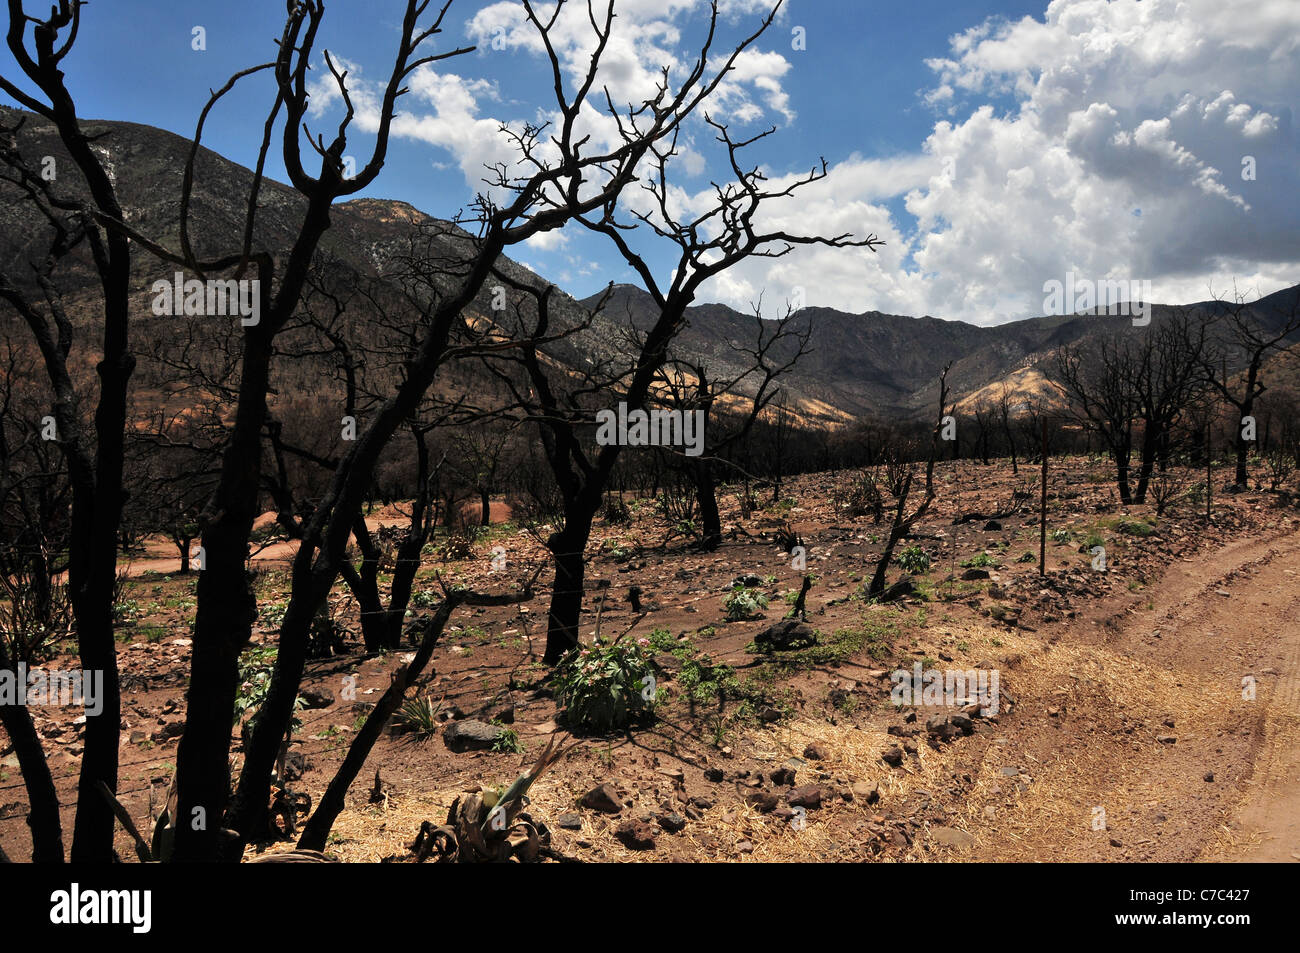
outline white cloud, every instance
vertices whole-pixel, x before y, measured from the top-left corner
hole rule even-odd
[[[890,162],[840,162],[816,189],[803,222],[815,222],[819,232],[874,231],[891,245],[877,254],[799,249],[778,263],[750,262],[711,289],[711,296],[741,306],[763,288],[780,289],[801,276],[809,287],[809,303],[942,316],[989,324],[1042,312],[1042,282],[1071,270],[1086,276],[1150,280],[1157,301],[1200,300],[1236,279],[1267,294],[1300,278],[1300,166],[1289,106],[1300,83],[1300,2],[1206,0],[1053,0],[1043,20],[987,21],[951,39],[951,56],[929,62],[938,84],[920,98],[958,120],[937,122],[918,155]],[[907,234],[875,202],[902,194],[918,228]],[[1244,157],[1253,156],[1259,171],[1253,182],[1241,176]],[[781,217],[793,225],[802,219],[792,210]],[[928,163],[933,174],[914,175]]]

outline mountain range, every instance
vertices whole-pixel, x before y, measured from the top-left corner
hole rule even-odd
[[[804,420],[836,425],[867,415],[913,417],[936,405],[938,372],[950,362],[949,385],[962,410],[995,400],[1005,383],[1016,406],[1031,398],[1056,399],[1046,374],[1055,348],[1106,335],[1139,333],[1128,317],[1091,313],[1038,317],[987,327],[955,321],[872,312],[853,314],[828,308],[804,308],[792,320],[812,325],[808,351],[781,383],[785,400]],[[127,122],[93,121],[86,124],[118,190],[129,223],[167,246],[179,248],[179,199],[183,169],[192,144],[188,139],[151,127]],[[336,204],[320,249],[342,270],[382,279],[420,224],[433,220],[406,202],[365,198]],[[206,149],[199,150],[191,215],[195,249],[200,257],[232,252],[231,236],[241,235],[250,171]],[[715,376],[727,376],[744,366],[734,347],[754,343],[761,319],[721,304],[703,304],[688,310],[688,327],[674,344],[675,356],[708,364]],[[654,303],[646,291],[631,285],[615,285],[588,333],[552,355],[561,363],[582,359],[582,349],[616,346],[628,326],[642,329],[655,319]],[[9,184],[0,182],[0,269],[19,280],[42,255],[43,221]],[[295,233],[305,202],[291,187],[267,180],[262,187],[255,243],[283,250]],[[72,167],[50,123],[32,114],[0,107],[0,126],[21,125],[7,144],[37,163],[52,155],[56,171]],[[89,258],[84,255],[59,279],[72,314],[94,320],[96,285]],[[135,257],[134,284],[140,296],[140,324],[158,321],[149,310],[148,285],[175,270],[140,251]],[[1262,298],[1253,307],[1266,326],[1281,322],[1300,294],[1300,285]],[[1294,357],[1273,357],[1270,374],[1291,384],[1299,377]],[[499,265],[513,278],[542,287],[547,279],[507,259]],[[561,294],[564,310],[591,309],[598,298],[578,301]],[[478,318],[491,321],[489,302],[482,295],[473,308]],[[1151,323],[1163,321],[1173,308],[1155,303]],[[1211,302],[1193,302],[1183,307],[1208,307]],[[451,228],[447,242],[454,246],[457,231]]]

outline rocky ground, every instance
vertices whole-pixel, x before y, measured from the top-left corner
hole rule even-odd
[[[909,575],[911,594],[883,605],[862,598],[888,525],[839,507],[849,474],[798,477],[743,520],[735,492],[722,495],[727,538],[716,552],[701,553],[646,501],[634,505],[631,524],[598,525],[591,544],[583,637],[651,638],[666,692],[653,723],[613,737],[563,739],[564,755],[531,790],[530,814],[549,829],[553,857],[583,860],[1096,860],[1297,859],[1300,855],[1298,764],[1300,513],[1285,495],[1215,491],[1209,525],[1201,502],[1184,498],[1158,519],[1150,506],[1120,508],[1104,460],[1075,458],[1054,463],[1049,485],[1047,573],[1038,575],[1037,470],[962,462],[937,468],[938,501],[905,544],[925,551],[930,566]],[[508,782],[536,757],[563,721],[544,681],[545,586],[530,603],[458,610],[418,690],[439,712],[430,735],[395,730],[378,743],[332,834],[328,853],[347,861],[405,858],[423,820],[440,824],[461,793]],[[153,544],[134,562],[123,596],[120,660],[124,684],[121,799],[143,828],[165,798],[183,725],[194,579],[172,574],[165,546]],[[287,775],[293,788],[317,800],[403,653],[364,658],[354,636],[348,653],[311,663]],[[476,541],[471,558],[443,562],[431,552],[416,589],[437,592],[435,576],[495,592],[543,561],[533,535],[504,523]],[[997,671],[1001,689],[996,711],[974,698],[901,709],[890,702],[891,671],[925,668]],[[270,661],[291,546],[258,555],[261,624],[240,698],[251,706]],[[37,708],[70,829],[84,720],[73,709]],[[28,855],[25,791],[6,738],[0,733],[0,845],[15,859]],[[805,576],[773,539],[786,522],[803,540],[814,584],[807,597],[806,637],[781,648],[782,622]],[[724,621],[732,583],[744,578],[767,596],[767,608],[742,621]],[[332,599],[335,617],[355,628],[355,606],[340,586]],[[493,547],[505,551],[506,568],[492,565]],[[1096,567],[1095,545],[1105,546],[1105,570]],[[77,667],[73,655],[49,667]]]

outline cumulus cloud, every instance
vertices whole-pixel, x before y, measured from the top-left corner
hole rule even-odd
[[[1226,4],[1220,0],[1052,0],[1042,19],[988,20],[950,39],[950,56],[928,61],[937,83],[918,98],[942,115],[916,156],[883,163],[853,159],[837,164],[817,190],[826,218],[808,216],[823,231],[875,232],[891,243],[877,255],[797,250],[779,263],[751,262],[709,289],[713,296],[740,306],[764,285],[776,289],[799,277],[810,287],[810,302],[958,318],[986,324],[1042,313],[1042,283],[1071,271],[1081,276],[1150,280],[1157,301],[1199,300],[1237,279],[1266,293],[1296,282],[1300,267],[1300,172],[1290,106],[1300,82],[1300,5],[1286,0]],[[895,186],[916,226],[894,221],[879,204]],[[928,163],[933,172],[917,182],[917,173]],[[792,208],[782,216],[793,224],[800,219]]]

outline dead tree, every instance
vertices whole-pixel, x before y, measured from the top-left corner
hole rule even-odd
[[[1261,377],[1264,361],[1271,354],[1289,349],[1287,340],[1300,331],[1300,294],[1296,295],[1288,313],[1277,326],[1267,327],[1256,312],[1240,295],[1231,300],[1218,299],[1212,309],[1211,323],[1225,338],[1220,346],[1206,349],[1199,357],[1199,365],[1205,380],[1223,401],[1232,406],[1237,413],[1235,444],[1235,486],[1244,490],[1248,485],[1248,458],[1251,441],[1247,435],[1246,418],[1253,417],[1256,402],[1268,388]],[[1229,355],[1236,367],[1244,366],[1236,381],[1230,378],[1228,370]]]
[[[939,454],[939,444],[944,418],[948,413],[948,387],[946,379],[951,367],[951,362],[944,367],[939,379],[939,414],[933,429],[930,452],[925,471],[925,494],[921,503],[909,515],[907,505],[915,474],[915,466],[909,463],[900,483],[895,490],[897,498],[891,529],[867,590],[867,595],[872,598],[878,598],[884,594],[888,568],[891,563],[897,543],[909,534],[918,521],[927,513],[935,498],[933,475],[935,462]]]
[[[87,719],[70,858],[77,862],[111,862],[114,818],[97,785],[117,790],[120,703],[113,621],[118,535],[125,495],[123,485],[127,388],[135,363],[130,344],[128,298],[132,251],[123,232],[101,228],[98,217],[120,220],[124,214],[113,182],[86,131],[64,79],[63,62],[77,38],[83,2],[66,0],[46,6],[47,18],[29,16],[20,0],[9,0],[7,45],[20,70],[43,98],[29,94],[8,78],[0,76],[0,88],[15,101],[53,125],[78,179],[81,196],[57,190],[18,155],[14,128],[2,133],[9,143],[2,152],[7,180],[45,221],[53,235],[44,261],[30,262],[30,275],[0,277],[0,295],[22,317],[39,349],[53,396],[53,413],[72,488],[71,544],[69,550],[68,581],[82,667],[104,673],[103,709]],[[76,332],[58,290],[58,266],[78,245],[88,248],[102,299],[103,335],[99,349],[77,357],[97,367],[100,391],[92,409],[80,403],[71,369]],[[40,831],[43,859],[63,859],[57,824]],[[48,822],[48,811],[41,805],[39,816]]]
[[[613,28],[613,3],[607,4],[604,17],[590,16],[595,49],[575,90],[566,90],[565,67],[551,37],[563,5],[557,5],[545,19],[526,1],[525,14],[549,60],[560,121],[552,131],[532,124],[509,132],[520,157],[516,167],[499,166],[491,171],[491,185],[507,198],[502,205],[488,195],[478,196],[472,221],[430,226],[440,232],[435,250],[405,262],[410,281],[424,285],[425,304],[410,316],[417,331],[400,382],[374,411],[333,474],[329,489],[305,524],[292,571],[292,591],[280,632],[279,648],[268,692],[250,736],[230,818],[231,827],[248,837],[262,829],[275,753],[288,728],[302,676],[311,621],[339,573],[345,549],[384,447],[419,405],[444,361],[462,354],[451,334],[457,329],[484,348],[522,348],[518,341],[483,342],[465,312],[484,288],[504,250],[531,237],[617,205],[622,191],[643,171],[640,164],[674,138],[678,129],[711,95],[752,39],[742,44],[710,75],[709,54],[718,13],[715,7],[700,58],[674,91],[666,72],[650,99],[620,111],[607,97],[606,106],[620,137],[609,151],[588,150],[589,138],[577,124],[596,82]],[[450,261],[445,250],[449,241],[458,249]],[[393,78],[405,75],[401,64]]]
[[[873,236],[858,241],[846,234],[827,238],[759,230],[755,215],[766,202],[789,196],[826,175],[825,163],[783,188],[769,188],[761,168],[742,168],[742,150],[766,137],[771,130],[746,140],[733,140],[725,126],[705,117],[725,150],[734,180],[716,186],[713,205],[691,220],[679,220],[670,206],[668,167],[677,150],[675,140],[656,146],[647,158],[652,170],[645,185],[654,207],[653,212],[633,212],[636,225],[621,220],[616,201],[577,218],[585,227],[608,238],[641,281],[652,302],[652,319],[636,355],[610,359],[604,366],[588,369],[577,382],[549,372],[537,348],[526,347],[513,356],[524,375],[524,383],[502,370],[501,377],[513,390],[516,402],[536,425],[564,504],[564,522],[546,541],[555,564],[545,661],[553,665],[578,643],[578,625],[583,600],[586,546],[613,469],[624,449],[616,440],[588,452],[582,442],[591,425],[593,404],[622,402],[632,410],[650,406],[652,388],[667,361],[669,347],[685,325],[687,309],[704,283],[749,257],[781,257],[798,245],[875,247],[881,242]],[[630,243],[639,228],[675,247],[677,257],[670,282],[662,286],[647,261]],[[551,290],[532,291],[537,319],[532,336],[546,335],[551,328]],[[771,22],[770,15],[745,44],[751,43]]]

